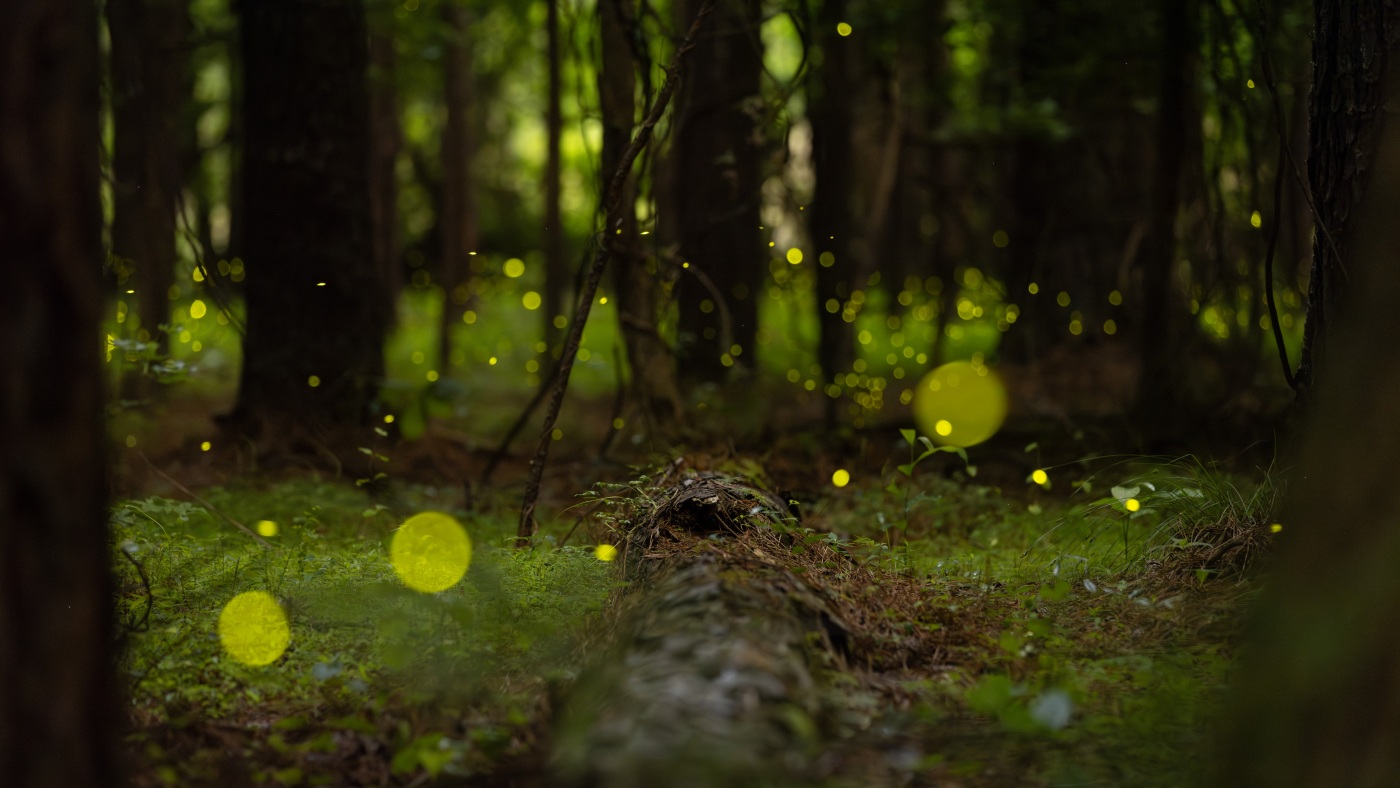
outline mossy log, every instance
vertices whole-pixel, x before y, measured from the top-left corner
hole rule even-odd
[[[878,586],[864,569],[826,542],[802,539],[784,501],[742,482],[700,475],[673,488],[627,535],[621,559],[631,587],[610,646],[566,698],[556,728],[550,783],[563,786],[774,786],[811,783],[826,771],[821,755],[850,704],[822,678],[843,671],[877,627],[855,619],[868,618],[851,598],[849,582]],[[942,648],[931,636],[892,637],[883,633],[881,654],[899,660],[941,660]],[[837,568],[846,584],[822,582]]]

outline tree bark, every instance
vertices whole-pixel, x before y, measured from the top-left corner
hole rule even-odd
[[[370,19],[369,54],[371,66],[369,86],[370,108],[370,187],[374,265],[380,274],[382,285],[391,302],[396,302],[402,280],[399,268],[399,248],[396,163],[402,144],[402,135],[399,125],[396,79],[397,61],[393,34],[392,17],[386,14],[383,19]]]
[[[1310,106],[1308,177],[1316,212],[1307,308],[1300,365],[1295,377],[1300,402],[1306,403],[1321,368],[1326,364],[1328,330],[1335,301],[1346,287],[1354,215],[1364,201],[1377,148],[1384,103],[1382,76],[1400,36],[1400,25],[1395,22],[1400,6],[1395,0],[1316,0],[1313,42],[1313,79]]]
[[[451,336],[471,298],[471,280],[470,253],[476,251],[479,229],[473,165],[476,143],[471,116],[475,99],[472,49],[469,30],[472,13],[463,5],[454,2],[443,5],[449,38],[444,65],[446,120],[441,143],[442,177],[439,229],[441,237],[440,281],[445,293],[439,333],[439,369],[445,372],[451,365]]]
[[[1395,305],[1400,299],[1400,268],[1393,264],[1400,237],[1393,207],[1400,203],[1400,129],[1388,127],[1375,166],[1375,178],[1362,197],[1349,189],[1344,218],[1348,235],[1348,284],[1331,303],[1326,374],[1317,378],[1280,523],[1282,548],[1251,626],[1249,646],[1240,657],[1232,711],[1219,747],[1217,785],[1323,786],[1375,787],[1393,785],[1400,770],[1400,752],[1394,745],[1400,734],[1400,644],[1394,625],[1400,618],[1400,527],[1400,490],[1394,482],[1394,468],[1400,461],[1400,409],[1395,408],[1395,392],[1400,389],[1400,366],[1393,351],[1400,343],[1400,321],[1395,320]],[[1376,99],[1400,100],[1400,66],[1392,49],[1371,51],[1383,62],[1375,74],[1386,73],[1385,83],[1375,83]],[[1370,20],[1394,32],[1394,5]],[[1373,129],[1368,134],[1374,142],[1381,131]]]
[[[369,104],[366,86],[367,36],[363,6],[358,0],[244,0],[239,4],[245,77],[243,187],[247,192],[245,249],[247,328],[238,401],[231,421],[256,437],[266,425],[272,438],[282,426],[354,425],[366,423],[383,374],[382,345],[392,311],[374,263],[369,186]]]
[[[115,749],[122,725],[114,688],[111,559],[106,522],[106,467],[100,343],[102,213],[99,198],[99,55],[96,5],[85,0],[11,0],[0,5],[0,246],[7,258],[5,287],[0,288],[0,346],[6,348],[6,373],[0,377],[0,601],[0,785],[63,788],[121,785]]]
[[[853,225],[851,197],[854,188],[852,136],[853,122],[849,53],[852,43],[838,34],[837,23],[846,21],[846,0],[823,2],[817,18],[817,38],[821,59],[816,66],[819,78],[809,83],[809,94],[813,158],[816,185],[811,210],[810,229],[816,254],[815,265],[819,335],[817,357],[824,388],[849,369],[853,361],[853,322],[843,319],[844,309],[851,295],[856,267],[851,246]],[[840,399],[828,396],[825,401],[825,420],[829,427],[837,422]]]
[[[679,98],[672,149],[674,177],[670,199],[674,201],[682,262],[690,263],[678,282],[679,325],[678,366],[684,379],[695,382],[720,382],[729,364],[752,365],[756,349],[757,305],[766,260],[759,230],[760,186],[760,146],[753,108],[745,105],[759,95],[762,63],[759,33],[760,9],[757,0],[724,0],[717,5],[713,26],[703,31]],[[679,19],[692,19],[700,0],[678,2]]]
[[[681,401],[672,353],[658,328],[662,295],[656,261],[647,259],[640,248],[635,210],[636,179],[630,177],[615,215],[606,218],[605,228],[614,228],[609,248],[615,259],[613,282],[617,297],[619,328],[625,344],[631,375],[627,393],[651,433],[670,434],[682,418]],[[598,81],[603,131],[600,171],[604,180],[616,171],[635,127],[635,73],[628,38],[636,23],[631,0],[600,0],[598,5],[602,58]]]

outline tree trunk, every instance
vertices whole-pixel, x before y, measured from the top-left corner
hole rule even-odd
[[[174,282],[177,198],[182,182],[182,162],[191,146],[191,132],[182,121],[186,102],[191,98],[187,72],[189,23],[183,0],[110,0],[105,7],[111,42],[111,72],[114,143],[112,166],[113,188],[112,254],[135,272],[137,338],[155,343],[163,356],[168,350],[168,337],[158,327],[169,322],[169,291]],[[145,392],[144,385],[132,384],[127,393]]]
[[[1395,49],[1400,27],[1395,21],[1397,6],[1396,0],[1314,0],[1315,18],[1308,168],[1309,183],[1316,210],[1308,300],[1301,359],[1296,378],[1299,400],[1304,404],[1326,358],[1331,311],[1346,283],[1354,215],[1361,203],[1370,180],[1384,104],[1382,77],[1389,53]]]
[[[1151,223],[1143,253],[1142,272],[1143,315],[1137,335],[1141,365],[1136,404],[1137,424],[1149,448],[1171,435],[1180,425],[1176,389],[1180,374],[1175,358],[1180,347],[1182,303],[1172,278],[1177,258],[1176,218],[1178,214],[1184,145],[1190,131],[1187,127],[1189,90],[1194,83],[1195,36],[1195,4],[1190,0],[1162,0],[1162,54],[1160,100]]]
[[[565,251],[561,209],[561,189],[562,87],[560,41],[558,13],[560,0],[546,0],[547,73],[546,146],[547,156],[544,177],[544,213],[545,269],[542,311],[546,341],[551,349],[558,345],[563,336],[562,326],[556,323],[556,317],[566,315],[566,301],[569,288],[570,273]]]
[[[753,365],[757,327],[757,303],[766,261],[759,228],[761,150],[751,102],[759,95],[762,63],[759,33],[760,10],[757,0],[722,0],[694,49],[678,103],[672,150],[674,171],[672,188],[682,260],[690,265],[678,281],[679,329],[678,365],[683,378],[697,382],[720,382],[731,364]],[[692,19],[700,0],[678,2],[678,19]]]
[[[1400,321],[1395,320],[1395,304],[1400,301],[1400,268],[1394,264],[1400,233],[1393,211],[1400,199],[1400,129],[1390,127],[1378,159],[1375,180],[1362,198],[1348,189],[1344,215],[1329,207],[1326,216],[1346,219],[1346,229],[1361,231],[1348,240],[1347,286],[1332,302],[1325,375],[1315,379],[1305,432],[1280,522],[1282,549],[1252,625],[1250,647],[1241,655],[1230,722],[1220,740],[1218,786],[1246,785],[1377,788],[1394,784],[1400,769],[1400,646],[1394,624],[1400,617],[1400,490],[1393,478],[1400,455],[1400,410],[1394,406],[1400,371],[1394,351],[1400,344]],[[1400,67],[1393,47],[1375,52],[1387,84],[1373,84],[1375,99],[1400,100]],[[1374,4],[1368,22],[1393,33],[1397,29],[1394,3]],[[1381,130],[1373,128],[1366,135],[1376,141]],[[1335,131],[1337,118],[1329,118],[1326,127]]]
[[[247,194],[245,243],[247,330],[238,400],[232,421],[257,437],[259,426],[270,426],[269,438],[282,426],[366,423],[383,374],[382,344],[392,311],[374,263],[369,187],[369,102],[366,88],[367,38],[363,6],[358,0],[242,0],[240,5],[245,83],[244,188]]]
[[[821,58],[817,68],[820,79],[809,81],[809,93],[815,190],[811,210],[810,229],[814,246],[819,334],[817,353],[824,389],[850,368],[853,361],[853,322],[843,318],[845,305],[849,303],[856,266],[851,249],[852,232],[851,195],[854,189],[852,135],[853,122],[851,100],[849,49],[854,44],[837,33],[837,23],[846,21],[846,0],[822,2],[817,23],[817,37]],[[825,420],[829,427],[837,422],[840,400],[829,395],[825,401]]]
[[[0,392],[0,594],[0,784],[30,788],[79,788],[121,785],[115,747],[123,723],[114,692],[111,562],[107,531],[100,320],[101,303],[102,213],[99,201],[99,61],[96,5],[85,0],[10,0],[0,5],[0,247],[6,256],[6,281],[0,292],[0,345],[7,350]]]
[[[471,114],[474,110],[473,57],[469,29],[472,16],[466,7],[454,2],[443,6],[449,37],[444,67],[446,118],[441,144],[442,170],[440,232],[441,241],[440,282],[445,293],[439,335],[439,369],[445,373],[451,366],[451,336],[471,298],[470,281],[472,276],[470,253],[476,250],[479,232],[473,166],[476,145]]]
[[[647,260],[640,247],[635,211],[635,178],[631,178],[615,215],[606,218],[605,232],[614,261],[613,274],[620,331],[624,341],[631,374],[628,394],[650,433],[667,434],[674,429],[683,414],[672,352],[658,330],[662,297],[656,262]],[[606,191],[608,181],[617,170],[635,124],[635,73],[628,36],[636,23],[630,0],[600,0],[598,7],[602,55],[598,84],[603,127],[600,192]]]
[[[380,275],[383,289],[392,303],[396,302],[402,280],[399,269],[399,252],[396,163],[402,143],[399,121],[396,82],[396,57],[391,16],[385,14],[383,19],[373,19],[370,24],[369,53],[371,68],[369,86],[370,110],[370,189],[374,264]]]

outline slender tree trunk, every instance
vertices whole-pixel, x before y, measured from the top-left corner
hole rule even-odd
[[[1400,617],[1400,490],[1393,478],[1400,457],[1400,410],[1394,406],[1400,375],[1395,349],[1400,343],[1400,322],[1395,319],[1395,304],[1400,301],[1400,268],[1394,264],[1400,233],[1394,211],[1400,200],[1400,128],[1388,121],[1383,148],[1372,147],[1375,178],[1362,195],[1348,191],[1346,286],[1331,303],[1326,365],[1309,395],[1306,427],[1282,512],[1281,553],[1272,568],[1236,676],[1233,709],[1218,741],[1218,786],[1332,787],[1371,788],[1394,785],[1400,769],[1400,642],[1394,624]],[[1372,51],[1382,63],[1375,70],[1374,97],[1391,102],[1400,101],[1400,64],[1393,42],[1399,20],[1394,3],[1371,3],[1373,14],[1354,17],[1385,31],[1386,48]],[[1366,136],[1373,145],[1382,133],[1373,127]],[[1330,117],[1326,127],[1335,132],[1339,118]],[[1345,4],[1326,0],[1334,12]],[[1325,216],[1339,218],[1333,205]]]
[[[1353,216],[1369,185],[1384,104],[1382,77],[1389,53],[1394,51],[1400,28],[1395,22],[1397,0],[1316,0],[1308,165],[1309,182],[1316,211],[1307,310],[1301,359],[1296,378],[1299,400],[1306,403],[1320,367],[1326,364],[1328,329],[1331,311],[1340,293],[1346,286]]]
[[[566,301],[569,288],[570,272],[566,257],[561,210],[561,190],[562,86],[559,17],[559,0],[546,0],[547,69],[546,148],[547,155],[544,179],[544,209],[545,271],[542,314],[547,342],[551,349],[557,346],[563,335],[562,327],[556,323],[556,317],[566,314]]]
[[[684,271],[678,283],[679,325],[679,368],[683,378],[698,382],[719,382],[731,364],[753,365],[757,328],[757,297],[760,292],[766,259],[760,233],[760,148],[753,108],[745,105],[759,95],[762,47],[759,37],[760,10],[758,0],[723,0],[717,5],[712,25],[703,31],[692,56],[688,77],[681,88],[672,151],[676,159],[671,197],[676,203],[681,257],[693,270]],[[678,2],[679,19],[692,19],[700,0]]]
[[[1176,222],[1180,200],[1181,171],[1185,152],[1184,143],[1190,131],[1187,127],[1189,87],[1194,84],[1195,32],[1195,4],[1190,0],[1161,0],[1163,40],[1154,197],[1148,241],[1143,250],[1143,315],[1137,336],[1142,369],[1137,394],[1137,422],[1148,444],[1166,438],[1179,423],[1177,387],[1179,367],[1175,362],[1180,334],[1181,299],[1172,280],[1177,257]]]
[[[445,61],[446,120],[441,143],[442,177],[439,228],[441,240],[441,282],[444,292],[439,344],[439,369],[446,371],[451,367],[451,335],[471,298],[470,281],[472,276],[470,253],[476,250],[479,231],[473,165],[476,144],[471,116],[475,103],[470,32],[471,13],[457,2],[443,6],[449,32],[449,39]]]
[[[111,74],[114,132],[112,254],[123,259],[135,272],[137,338],[157,343],[159,354],[168,351],[168,337],[158,327],[169,322],[169,291],[174,281],[177,197],[182,183],[181,171],[190,136],[183,123],[185,104],[191,96],[187,76],[188,21],[183,0],[110,0],[105,7],[111,40]],[[130,395],[146,389],[137,383],[127,389]]]
[[[392,302],[396,302],[402,279],[399,270],[399,253],[396,164],[402,140],[399,122],[396,83],[396,58],[391,17],[371,20],[369,41],[370,71],[370,142],[371,146],[370,185],[374,263],[379,272],[384,290]]]
[[[670,433],[682,417],[681,401],[673,357],[658,327],[662,297],[656,262],[647,259],[640,248],[635,211],[635,179],[630,179],[615,215],[606,218],[605,229],[614,259],[613,278],[618,304],[619,329],[625,343],[630,371],[629,396],[652,433]],[[601,191],[606,192],[607,182],[618,167],[635,125],[635,70],[627,37],[636,23],[632,0],[600,0],[598,7],[601,34],[602,60],[598,83],[602,116]]]
[[[369,101],[366,87],[367,37],[363,5],[357,0],[243,0],[240,4],[245,82],[244,187],[247,191],[246,280],[247,327],[242,375],[233,421],[255,436],[279,437],[287,426],[364,423],[370,414],[383,373],[382,345],[392,310],[374,263],[369,185]]]
[[[96,5],[85,0],[10,0],[0,4],[0,245],[6,257],[5,287],[0,288],[0,345],[6,349],[5,373],[0,378],[0,585],[0,785],[30,788],[95,788],[122,784],[115,750],[123,720],[115,697],[110,550],[107,531],[100,326],[102,245],[99,194],[99,61]]]
[[[854,187],[852,137],[853,121],[849,53],[852,42],[837,33],[837,24],[846,18],[846,0],[823,1],[817,19],[817,38],[821,59],[817,67],[819,78],[810,82],[809,95],[816,188],[811,209],[810,230],[814,244],[819,334],[817,353],[824,388],[832,384],[834,376],[846,373],[853,361],[853,321],[844,318],[856,267],[851,250],[852,230],[851,197]],[[839,398],[827,396],[824,416],[828,425],[834,425],[839,415]]]

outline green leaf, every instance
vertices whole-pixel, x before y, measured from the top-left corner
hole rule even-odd
[[[901,429],[900,432],[903,438],[912,446],[916,443],[916,432],[912,429]]]

